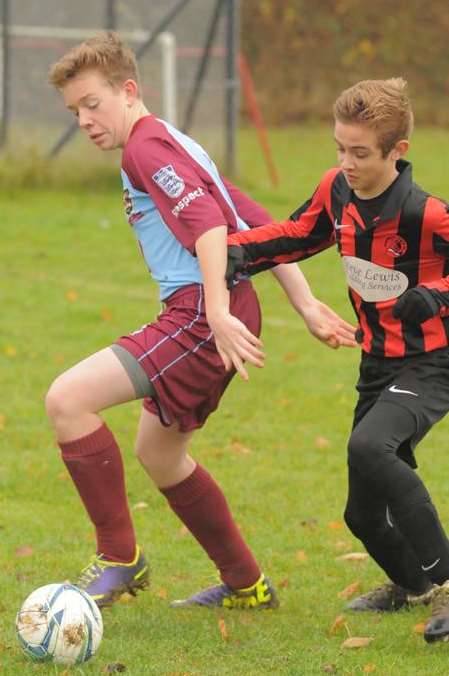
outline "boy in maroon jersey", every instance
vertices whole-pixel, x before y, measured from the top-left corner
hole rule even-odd
[[[336,145],[340,167],[326,172],[311,199],[296,210],[288,221],[229,236],[228,281],[238,272],[253,273],[280,263],[301,260],[336,244],[347,277],[350,299],[359,321],[358,340],[362,348],[357,404],[348,448],[349,490],[345,514],[346,524],[392,581],[348,604],[352,610],[396,610],[417,600],[434,602],[433,615],[424,632],[428,643],[449,636],[449,544],[429,495],[415,468],[414,448],[435,423],[449,411],[449,216],[447,203],[424,192],[412,180],[411,165],[403,159],[408,149],[413,117],[404,79],[395,78],[382,81],[362,81],[342,93],[334,104]]]
[[[50,78],[90,139],[102,150],[123,147],[122,170],[125,210],[150,271],[159,285],[163,309],[157,320],[127,335],[68,370],[53,383],[47,396],[47,408],[67,467],[97,532],[97,553],[78,581],[100,605],[110,605],[126,589],[133,592],[146,586],[148,576],[146,560],[137,545],[127,502],[121,455],[114,436],[100,418],[101,410],[141,397],[144,401],[137,439],[137,452],[140,462],[173,509],[218,568],[223,583],[177,603],[183,605],[265,608],[277,606],[276,596],[238,530],[224,496],[212,477],[187,453],[193,431],[201,426],[216,407],[236,370],[247,379],[244,360],[262,367],[259,304],[249,281],[245,279],[229,293],[225,286],[226,233],[268,222],[269,214],[222,178],[206,152],[191,139],[149,113],[141,99],[136,59],[115,33],[102,33],[73,48],[51,68]],[[303,316],[311,332],[332,347],[352,342],[352,328],[313,297],[297,266],[281,266],[274,272],[298,312]]]

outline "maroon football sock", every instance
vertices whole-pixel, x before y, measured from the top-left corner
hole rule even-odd
[[[97,544],[97,552],[104,554],[106,559],[126,563],[133,560],[136,546],[134,530],[129,511],[125,486],[123,465],[120,450],[110,430],[103,424],[100,428],[88,435],[70,442],[58,442],[62,452],[62,457],[96,530]]]
[[[230,587],[236,589],[248,587],[255,583],[260,576],[261,572],[251,552],[240,534],[231,514],[225,498],[220,488],[205,469],[198,464],[192,474],[177,485],[160,490],[167,499],[171,507],[204,549],[220,571],[222,580]]]

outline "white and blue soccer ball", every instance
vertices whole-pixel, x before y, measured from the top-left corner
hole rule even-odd
[[[102,639],[103,627],[102,616],[97,606],[89,595],[74,585],[64,583],[45,585],[35,590],[28,596],[17,614],[16,621],[17,635],[21,646],[27,656],[36,661],[45,662],[51,661],[67,665],[79,664],[90,659],[97,650]]]

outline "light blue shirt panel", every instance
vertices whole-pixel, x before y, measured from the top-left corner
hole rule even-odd
[[[193,283],[202,283],[202,277],[197,258],[191,255],[187,249],[182,246],[165,223],[158,209],[148,193],[137,190],[132,185],[125,171],[121,169],[123,188],[128,191],[132,202],[132,213],[127,215],[131,220],[139,214],[142,214],[132,223],[132,227],[141,247],[143,255],[151,275],[160,287],[160,299],[163,300],[180,288]]]
[[[245,221],[239,217],[231,198],[222,180],[215,164],[207,153],[197,142],[174,127],[164,120],[159,120],[166,127],[169,132],[194,160],[209,174],[224,198],[234,213],[236,218],[239,230],[246,230],[250,228]]]

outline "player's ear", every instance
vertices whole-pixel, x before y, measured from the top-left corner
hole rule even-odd
[[[136,100],[139,99],[139,95],[138,86],[135,80],[129,78],[124,82],[123,87],[127,101],[128,105],[133,105]]]
[[[406,139],[402,139],[396,143],[391,153],[391,158],[396,161],[402,158],[407,152],[409,148],[409,141]]]

